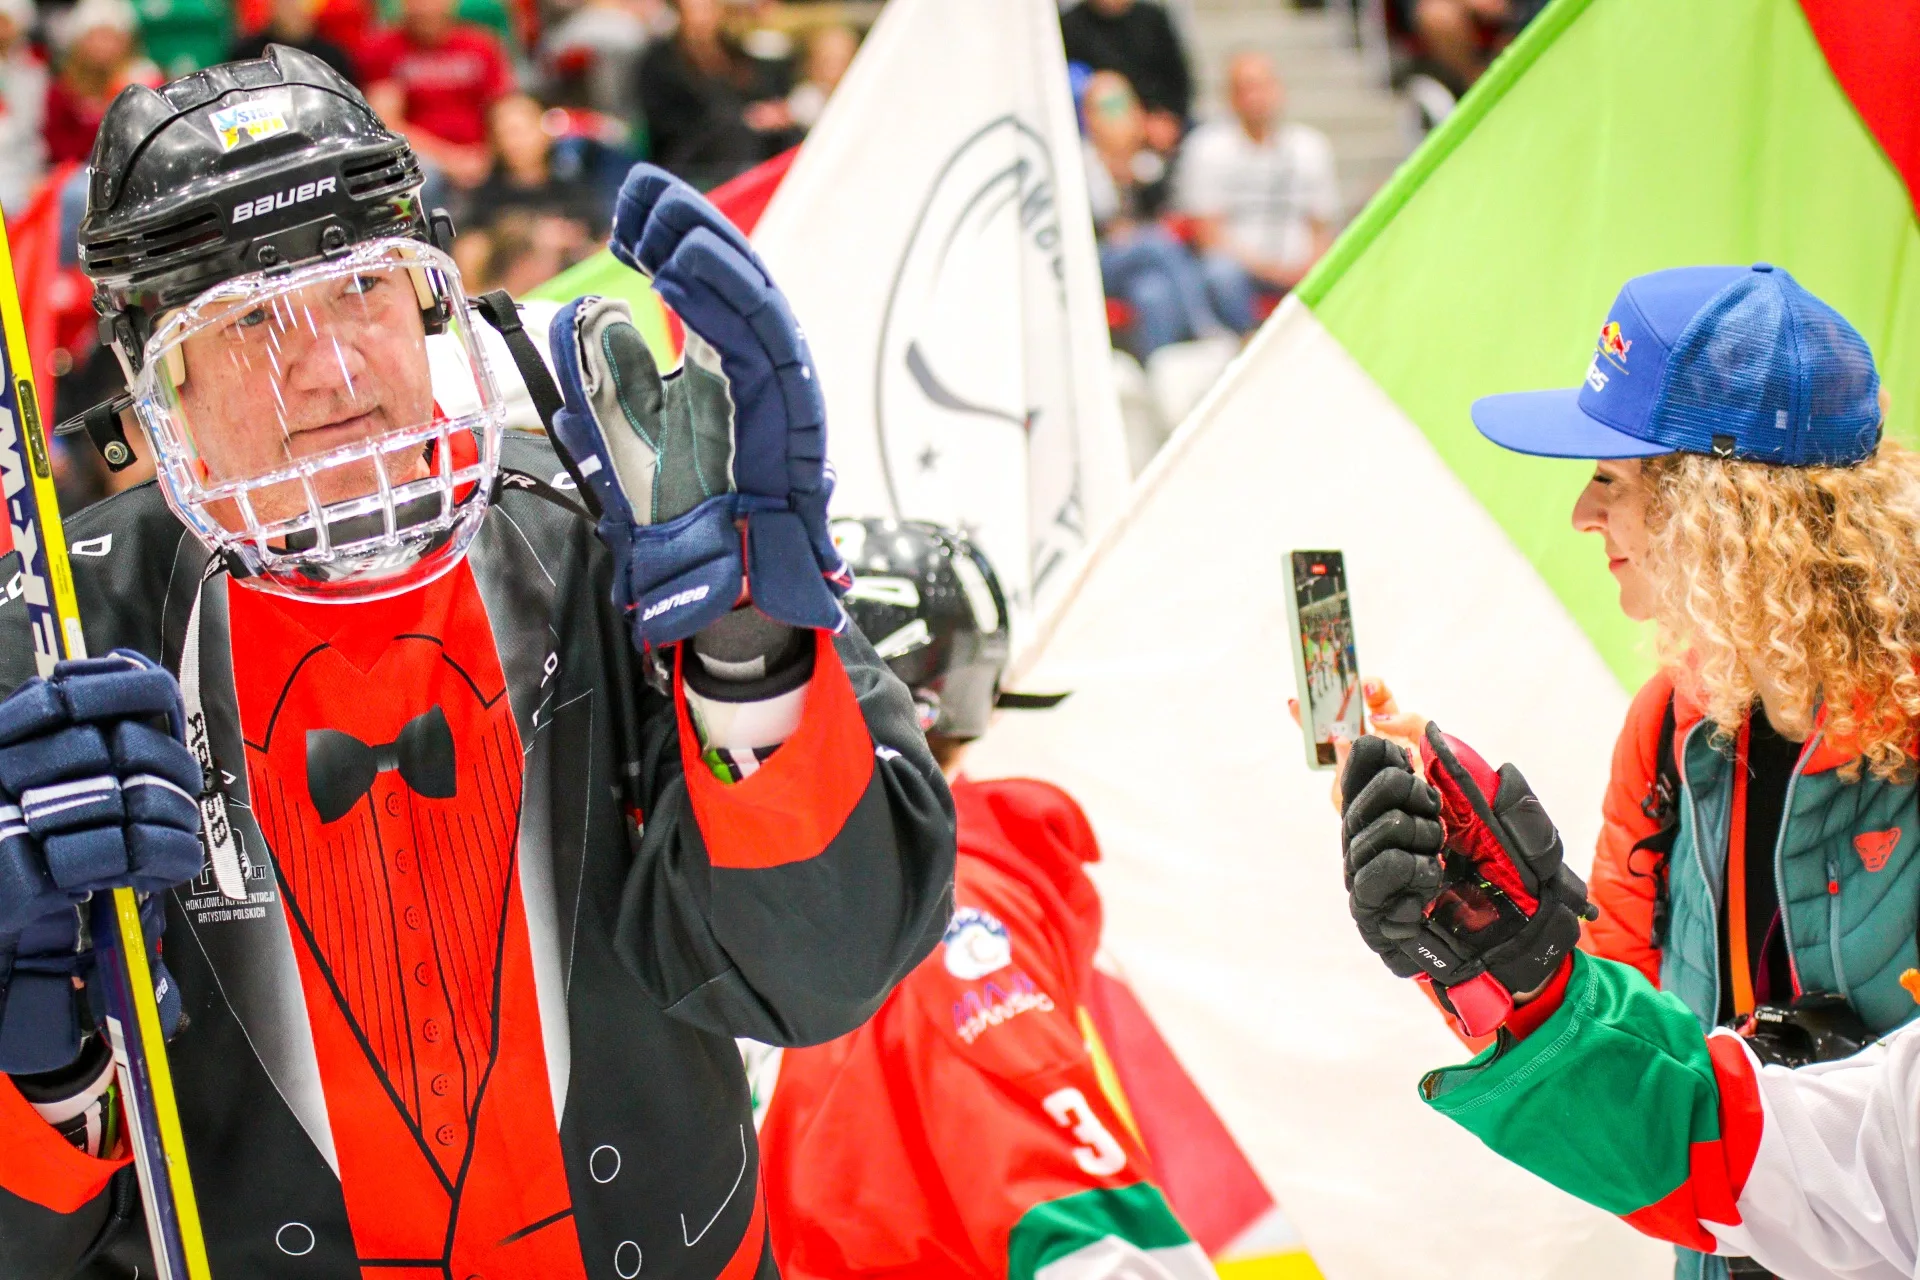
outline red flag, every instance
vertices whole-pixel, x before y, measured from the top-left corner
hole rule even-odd
[[[707,196],[719,210],[727,215],[744,234],[751,236],[765,210],[793,164],[800,148],[794,147],[740,174],[710,191]]]
[[[1920,0],[1890,0],[1876,4],[1848,3],[1844,0],[1801,0],[1805,14],[1839,84],[1904,181],[1920,213],[1920,97],[1914,93],[1914,69],[1920,62]]]

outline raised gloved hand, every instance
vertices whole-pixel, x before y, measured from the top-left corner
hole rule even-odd
[[[172,675],[136,653],[120,649],[106,658],[60,663],[50,680],[32,679],[0,702],[0,1073],[34,1073],[64,1067],[81,1052],[80,990],[92,973],[95,955],[81,905],[92,894],[126,886],[151,896],[195,877],[201,868],[198,796],[203,783],[200,768],[184,742],[184,716],[179,688]],[[164,919],[157,897],[141,907],[165,1030],[178,1018],[179,1000],[158,961],[157,944]]]
[[[1364,939],[1397,975],[1430,978],[1470,1035],[1486,1034],[1511,1011],[1513,994],[1529,994],[1544,986],[1579,940],[1579,920],[1593,916],[1583,881],[1565,866],[1559,834],[1517,769],[1506,764],[1497,773],[1469,748],[1429,724],[1425,734],[1426,779],[1417,776],[1400,747],[1371,735],[1356,743],[1342,778],[1345,870],[1351,909]]]
[[[602,509],[598,530],[617,558],[615,600],[629,615],[636,645],[644,651],[686,638],[727,615],[746,592],[764,615],[791,627],[839,630],[845,618],[836,598],[852,581],[826,530],[831,478],[825,466],[825,409],[805,340],[784,298],[738,230],[692,187],[645,163],[630,171],[617,201],[611,247],[617,259],[647,274],[690,331],[687,361],[664,379],[623,303],[585,297],[563,307],[550,333],[564,404],[553,429]],[[703,365],[703,342],[718,358],[719,372]]]

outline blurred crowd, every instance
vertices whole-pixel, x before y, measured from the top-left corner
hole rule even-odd
[[[1066,52],[1076,76],[1091,205],[1115,343],[1145,364],[1167,348],[1192,343],[1233,344],[1253,329],[1327,250],[1342,215],[1332,144],[1320,130],[1287,118],[1285,88],[1272,58],[1252,48],[1234,52],[1223,69],[1225,113],[1204,123],[1195,117],[1195,77],[1179,29],[1166,9],[1148,0],[1081,0],[1061,15]]]
[[[77,0],[69,4],[0,0],[0,203],[12,224],[40,199],[57,201],[63,259],[69,268],[84,191],[83,171],[101,119],[112,98],[130,84],[155,85],[219,61],[260,56],[270,43],[299,48],[326,62],[362,89],[378,112],[413,143],[428,174],[427,204],[449,210],[459,231],[454,251],[470,294],[498,288],[521,293],[591,255],[602,242],[617,183],[636,159],[649,158],[709,188],[796,144],[820,117],[878,6],[825,0],[220,0]],[[91,340],[84,285],[69,274],[62,287],[75,295],[53,356],[57,417],[64,419],[113,394],[119,377],[111,358]],[[78,504],[144,477],[144,468],[111,476],[84,450],[64,450],[63,491]]]
[[[708,189],[797,144],[820,118],[880,5],[814,0],[86,0],[63,4],[0,0],[0,206],[14,220],[43,192],[60,187],[62,247],[71,245],[83,197],[81,173],[106,104],[129,83],[155,84],[221,60],[259,56],[270,42],[300,48],[340,70],[416,148],[429,174],[427,203],[450,210],[459,229],[455,252],[470,292],[530,289],[590,255],[603,238],[614,189],[633,160],[646,157]],[[1148,368],[1166,348],[1233,350],[1323,255],[1344,218],[1332,144],[1320,130],[1288,118],[1285,87],[1271,58],[1254,48],[1234,52],[1221,70],[1223,109],[1207,120],[1196,115],[1196,74],[1178,23],[1161,0],[1063,0],[1061,26],[1084,136],[1085,166],[1114,343]],[[1461,92],[1540,0],[1391,0],[1387,22],[1413,60]],[[76,319],[54,356],[63,419],[113,393],[117,370],[88,340],[82,282]],[[131,477],[110,477],[88,462],[68,486],[81,501]]]
[[[384,118],[408,136],[430,171],[429,201],[451,210],[464,233],[463,262],[477,288],[548,276],[591,251],[619,177],[635,158],[649,157],[709,187],[796,143],[816,120],[860,40],[833,4],[714,0],[80,0],[67,6],[0,0],[0,206],[17,216],[51,171],[86,159],[102,114],[114,95],[131,83],[155,84],[225,59],[259,56],[270,42],[301,48],[357,83]]]

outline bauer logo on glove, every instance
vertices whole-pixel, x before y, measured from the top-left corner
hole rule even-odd
[[[1493,1031],[1511,1011],[1513,993],[1528,994],[1546,984],[1579,939],[1579,920],[1593,916],[1583,881],[1564,865],[1560,836],[1520,772],[1509,764],[1495,771],[1470,748],[1429,725],[1424,746],[1425,778],[1416,774],[1404,751],[1382,738],[1366,737],[1356,743],[1342,781],[1345,870],[1352,912],[1364,938],[1395,974],[1429,979],[1470,1035]]]

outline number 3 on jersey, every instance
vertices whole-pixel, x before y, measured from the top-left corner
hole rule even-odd
[[[1042,1106],[1058,1125],[1069,1130],[1083,1145],[1075,1147],[1073,1153],[1076,1163],[1086,1174],[1096,1177],[1109,1177],[1119,1172],[1127,1163],[1126,1154],[1112,1134],[1092,1110],[1084,1094],[1078,1088],[1068,1087],[1055,1091],[1043,1100]]]

